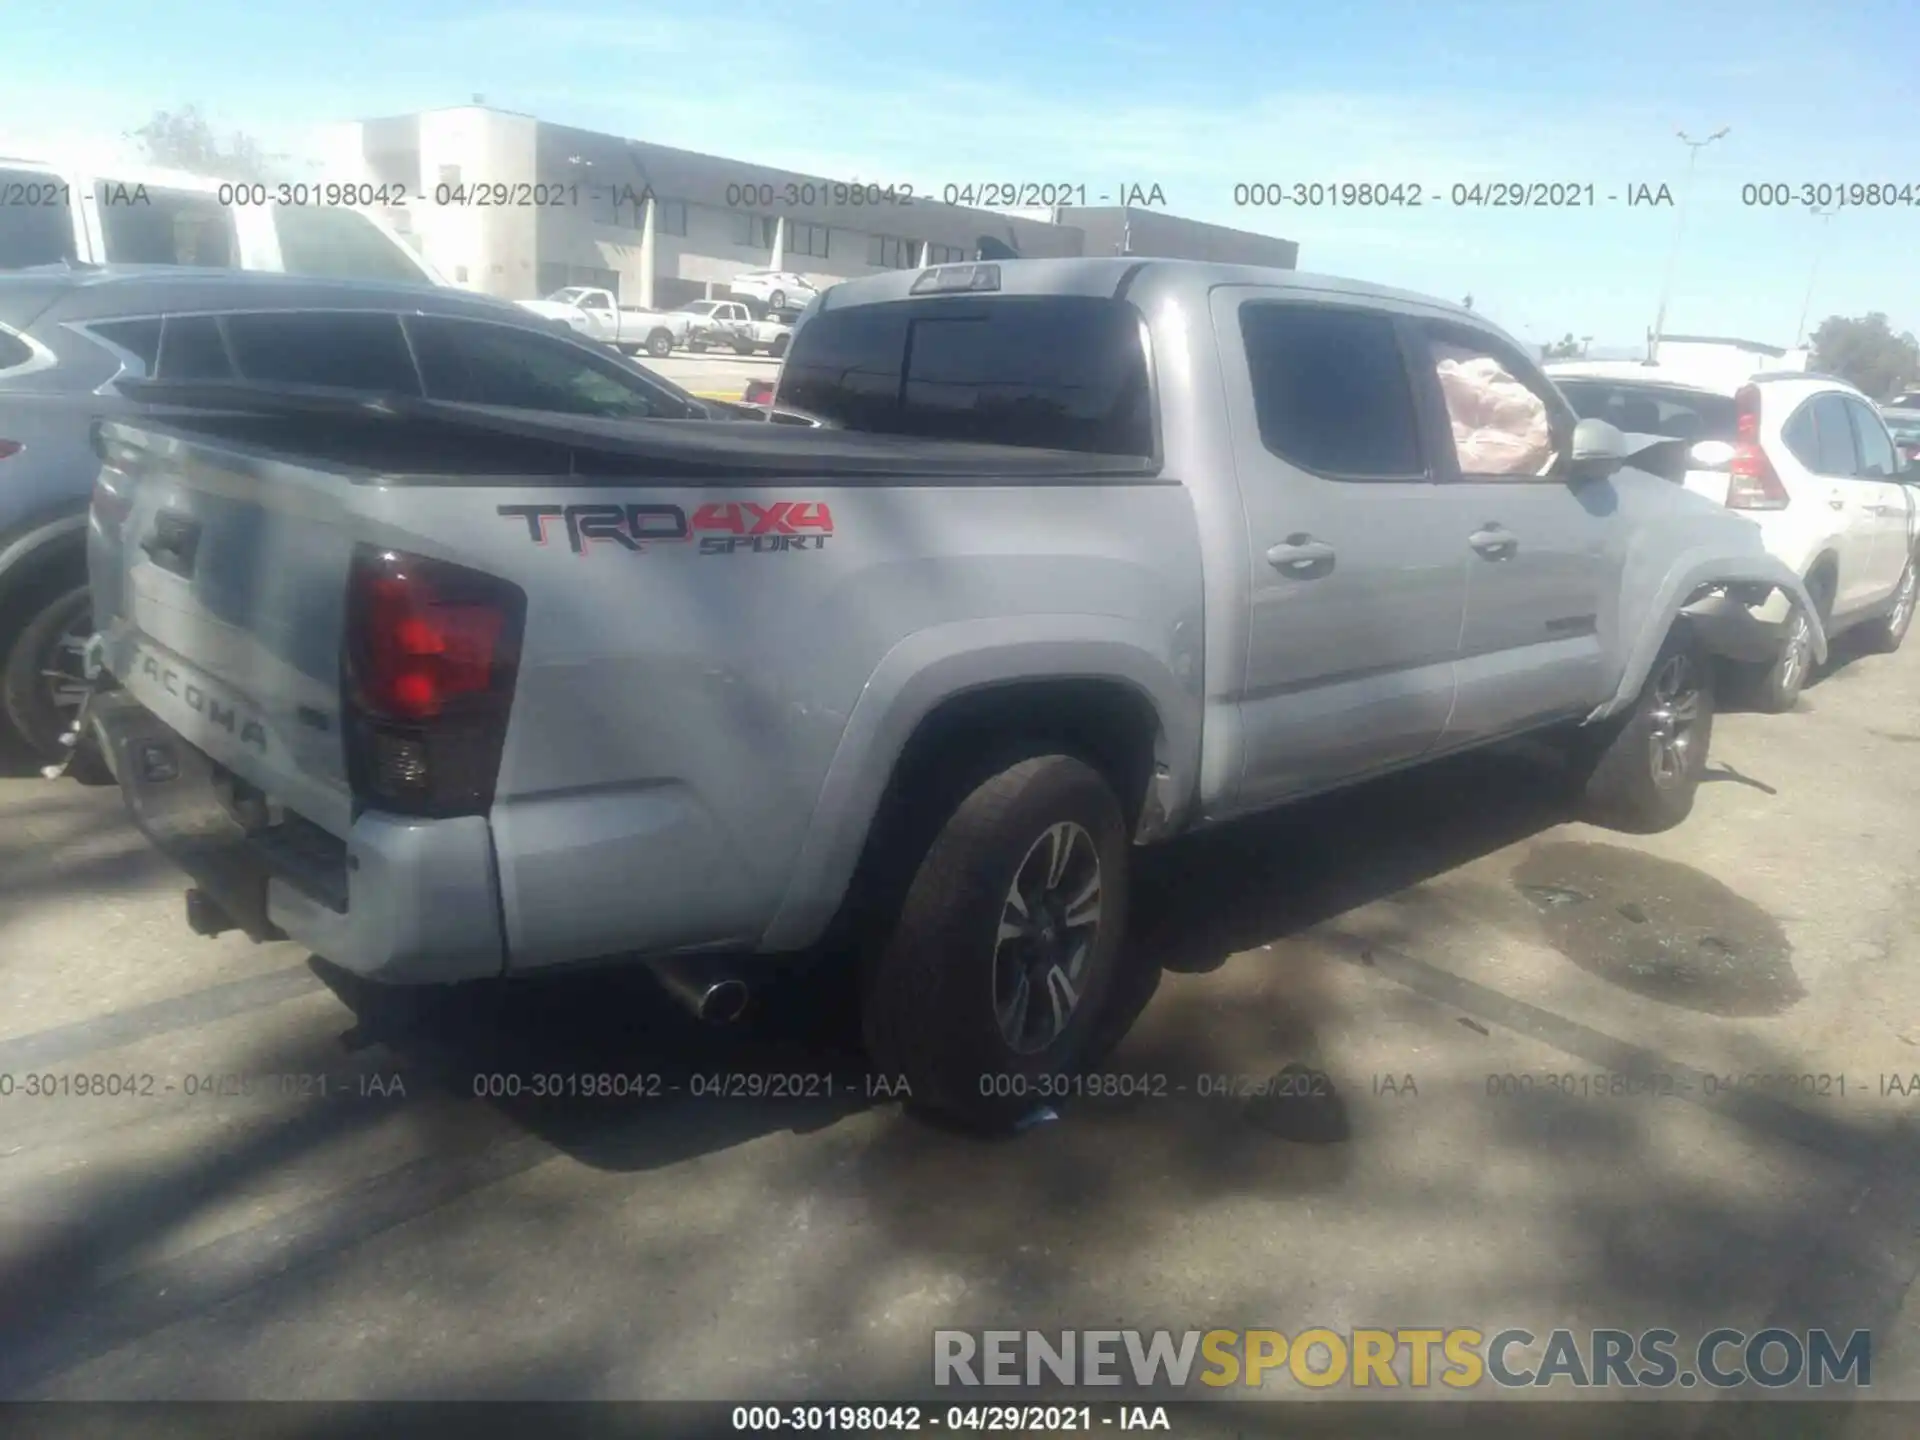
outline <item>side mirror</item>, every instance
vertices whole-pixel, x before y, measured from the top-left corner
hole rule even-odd
[[[1590,418],[1580,420],[1575,426],[1569,451],[1568,474],[1573,479],[1581,482],[1606,478],[1623,466],[1628,454],[1626,438],[1615,426],[1604,420]]]
[[[1735,446],[1728,442],[1716,440],[1706,440],[1695,443],[1689,450],[1689,460],[1692,468],[1703,470],[1717,471],[1726,469],[1738,452]]]

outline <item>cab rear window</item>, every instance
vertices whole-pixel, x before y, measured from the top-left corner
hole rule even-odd
[[[1126,303],[1097,296],[931,297],[818,312],[797,331],[781,377],[776,404],[808,413],[835,427],[876,433],[1147,458],[1154,453],[1150,388],[1139,313]]]

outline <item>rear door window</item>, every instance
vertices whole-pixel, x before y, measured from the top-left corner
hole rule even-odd
[[[1338,479],[1413,479],[1425,477],[1413,394],[1392,318],[1380,313],[1277,302],[1254,302],[1241,307],[1240,318],[1261,439],[1268,450],[1305,470]]]
[[[397,315],[371,312],[287,312],[236,313],[225,317],[225,329],[237,372],[246,380],[383,393],[420,394],[419,379]]]
[[[238,243],[231,211],[213,194],[103,179],[95,185],[106,259],[109,263],[176,265],[230,269],[237,265]]]
[[[582,346],[537,332],[483,322],[433,317],[411,317],[408,322],[429,399],[518,408],[615,419],[688,418],[686,402]]]
[[[53,264],[78,258],[70,185],[46,172],[0,168],[0,269]]]
[[[781,376],[777,404],[812,414],[831,426],[864,431],[1109,455],[1149,457],[1154,453],[1151,395],[1139,313],[1123,301],[1083,296],[997,296],[902,301],[820,312],[798,331]]]
[[[1898,472],[1895,451],[1885,427],[1874,413],[1862,402],[1848,398],[1844,403],[1853,426],[1860,459],[1858,474],[1871,478],[1891,478]]]
[[[157,362],[163,325],[160,318],[140,318],[91,325],[86,328],[92,335],[126,352],[138,360],[149,374],[154,374]]]
[[[1848,416],[1844,397],[1836,393],[1826,393],[1816,397],[1810,404],[1815,432],[1815,462],[1812,468],[1820,475],[1834,477],[1852,477],[1858,472],[1858,458],[1852,425]]]
[[[216,381],[234,379],[234,369],[218,319],[210,315],[166,317],[162,327],[155,372],[156,378],[169,381],[180,380]]]

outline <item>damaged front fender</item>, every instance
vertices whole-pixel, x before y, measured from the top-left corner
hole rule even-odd
[[[1590,724],[1630,707],[1644,688],[1663,643],[1688,606],[1721,589],[1735,589],[1750,603],[1759,603],[1777,589],[1809,618],[1815,663],[1825,661],[1829,644],[1818,609],[1800,576],[1779,559],[1756,548],[1747,553],[1730,553],[1720,546],[1700,544],[1680,554],[1651,592],[1639,590],[1648,599],[1629,610],[1624,605],[1619,635],[1627,655],[1614,692],[1587,718]]]

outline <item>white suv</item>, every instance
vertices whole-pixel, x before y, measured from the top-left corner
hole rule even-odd
[[[1624,431],[1692,440],[1686,487],[1744,514],[1762,529],[1768,550],[1801,574],[1829,636],[1857,628],[1873,648],[1891,651],[1902,642],[1915,610],[1920,473],[1900,454],[1876,406],[1846,381],[1807,372],[1762,373],[1738,385],[1657,366],[1594,362],[1546,367],[1579,416],[1604,418]],[[1807,620],[1777,594],[1767,605],[1747,606],[1734,596],[1719,596],[1692,611],[1727,651],[1747,657],[1753,701],[1767,710],[1789,710],[1809,677],[1811,649]]]

